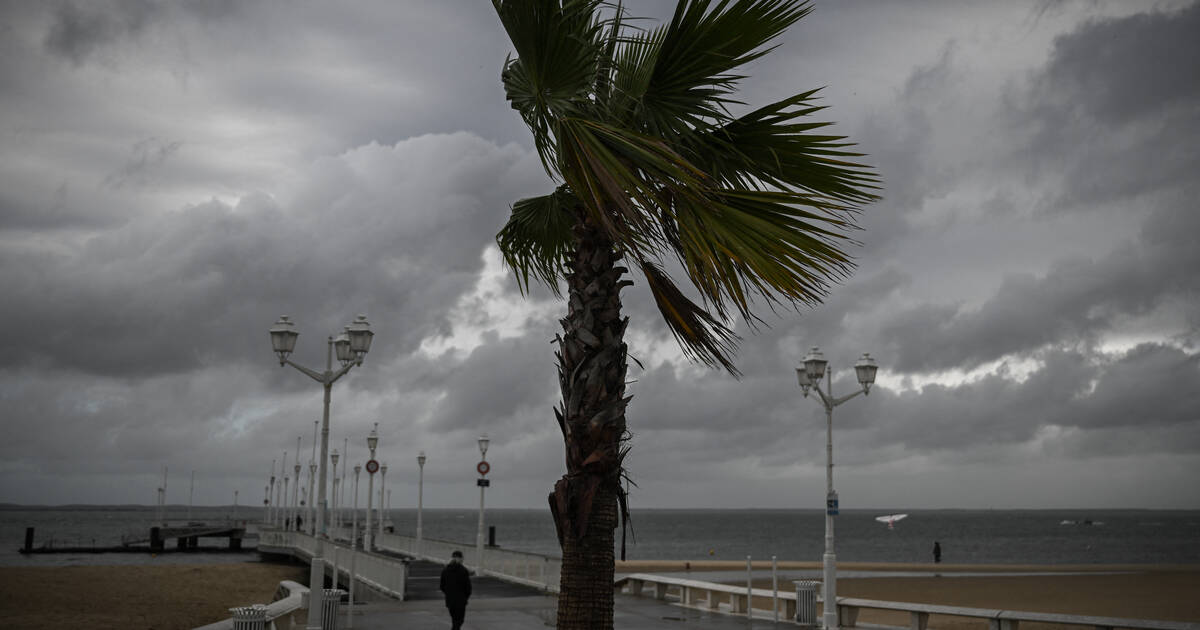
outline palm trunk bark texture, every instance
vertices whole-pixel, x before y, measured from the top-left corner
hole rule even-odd
[[[626,269],[618,265],[620,255],[606,235],[595,227],[581,210],[575,230],[576,246],[568,276],[568,315],[561,322],[564,333],[557,338],[559,376],[562,400],[555,413],[563,435],[566,454],[566,475],[557,482],[549,499],[563,553],[557,620],[559,630],[610,630],[613,626],[614,533],[617,524],[623,444],[626,434],[625,409],[629,399],[625,396],[626,346],[623,339],[628,319],[621,316],[620,290],[631,283],[622,279]]]

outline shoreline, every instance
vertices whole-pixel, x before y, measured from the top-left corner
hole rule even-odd
[[[1015,573],[1027,574],[1048,573],[1082,573],[1200,572],[1200,564],[1174,563],[1166,564],[1016,564],[922,563],[888,562],[837,562],[838,571],[871,572],[938,573],[992,573],[996,574]],[[697,572],[727,572],[745,571],[747,567],[746,561],[712,560],[619,560],[615,562],[616,573]],[[777,566],[780,571],[820,571],[824,567],[821,561],[778,561]],[[770,570],[773,564],[768,560],[752,560],[751,568],[756,571]]]

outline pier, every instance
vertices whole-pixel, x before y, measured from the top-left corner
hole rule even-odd
[[[18,552],[26,554],[77,553],[156,553],[168,551],[168,541],[174,540],[176,551],[198,551],[200,538],[224,538],[228,540],[226,551],[240,551],[247,531],[245,521],[223,521],[214,523],[191,522],[177,525],[167,524],[149,527],[145,535],[123,536],[119,545],[56,545],[52,541],[35,547],[35,528],[26,527],[24,543]]]

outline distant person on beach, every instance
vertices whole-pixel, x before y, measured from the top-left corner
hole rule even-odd
[[[942,554],[940,544],[938,541],[935,541],[933,547],[933,555],[935,563],[940,563]]]
[[[301,531],[302,519],[300,516],[297,516],[295,520],[296,526],[296,531]]]
[[[472,591],[470,578],[467,569],[462,565],[463,557],[463,552],[455,550],[452,554],[450,562],[446,565],[441,574],[440,581],[440,589],[445,597],[445,604],[449,611],[452,621],[451,630],[460,630],[464,620],[466,605]]]

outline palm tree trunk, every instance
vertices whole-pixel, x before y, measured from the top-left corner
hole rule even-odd
[[[568,315],[562,322],[564,334],[557,339],[560,348],[557,353],[562,400],[555,412],[564,437],[567,474],[557,482],[549,500],[563,553],[557,623],[559,630],[611,630],[613,622],[614,532],[618,519],[622,448],[626,433],[625,410],[626,347],[623,336],[628,319],[621,316],[620,290],[631,282],[621,279],[626,269],[617,265],[620,256],[604,233],[594,227],[581,210],[575,230],[576,247],[568,276]]]

